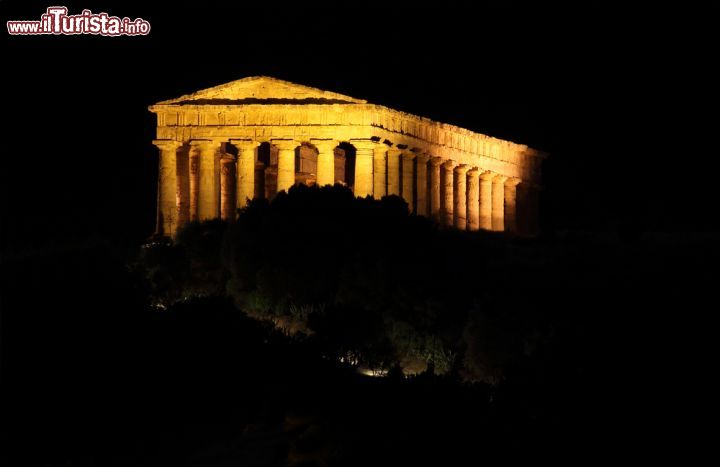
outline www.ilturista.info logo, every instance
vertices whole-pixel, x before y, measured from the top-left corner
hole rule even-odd
[[[147,35],[150,31],[150,23],[142,18],[130,19],[111,16],[104,12],[96,14],[87,9],[83,10],[80,15],[69,15],[66,7],[56,6],[47,8],[46,13],[42,15],[40,21],[7,21],[8,33],[12,35],[69,35],[86,34],[108,36],[124,36]]]

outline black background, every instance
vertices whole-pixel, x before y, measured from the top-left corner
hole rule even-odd
[[[64,3],[73,14],[85,8],[151,21],[150,36],[113,38],[89,36],[2,36],[5,125],[2,174],[3,250],[8,252],[101,238],[143,240],[153,229],[157,151],[152,145],[155,121],[147,106],[155,102],[248,76],[267,75],[348,95],[539,148],[552,154],[546,164],[543,220],[546,229],[671,230],[714,228],[712,175],[702,166],[713,159],[714,146],[702,131],[712,122],[698,117],[702,108],[712,111],[709,33],[699,13],[689,19],[676,12],[660,17],[653,12],[591,7],[580,9],[552,7],[477,6],[474,2],[447,2],[426,6],[369,2],[346,8],[330,5],[229,2],[126,3],[85,1]],[[47,6],[40,2],[2,2],[3,19],[38,19]]]
[[[248,76],[265,75],[344,94],[535,147],[551,154],[545,165],[542,222],[546,233],[570,230],[612,231],[628,237],[640,231],[714,231],[718,228],[716,158],[717,72],[711,70],[717,55],[712,47],[713,14],[704,11],[638,10],[600,5],[577,8],[546,7],[522,8],[511,3],[441,2],[423,7],[414,3],[362,2],[352,6],[235,2],[61,2],[77,15],[83,9],[148,20],[153,28],[149,36],[112,38],[89,36],[0,36],[3,123],[0,144],[0,194],[2,255],[13,259],[103,242],[133,246],[145,240],[154,230],[158,149],[151,145],[157,123],[147,107],[153,103]],[[681,375],[695,376],[696,355],[680,356],[694,332],[709,333],[712,328],[698,324],[710,314],[698,306],[689,320],[680,309],[638,308],[644,315],[618,327],[642,329],[630,337],[648,356],[659,350],[675,359],[652,363],[623,356],[640,376],[660,366],[663,371],[652,391]],[[41,1],[0,2],[1,20],[38,19],[50,4]],[[28,331],[15,336],[39,354],[53,353]],[[665,340],[659,329],[678,325],[689,332]],[[25,284],[31,294],[42,294],[43,285]],[[649,404],[662,396],[650,391],[642,396]],[[690,397],[666,389],[668,400]],[[78,319],[79,330],[91,326]],[[661,318],[647,326],[646,317]],[[597,375],[615,382],[616,375]],[[643,340],[651,334],[652,346]]]

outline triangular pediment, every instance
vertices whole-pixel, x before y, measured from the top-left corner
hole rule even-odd
[[[366,101],[336,93],[297,84],[265,76],[258,76],[241,79],[173,99],[158,102],[159,105],[210,105],[219,104],[234,105],[257,103],[261,104],[288,103],[358,103],[363,105]]]

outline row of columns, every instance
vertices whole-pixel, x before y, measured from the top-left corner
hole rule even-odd
[[[535,233],[537,218],[537,189],[521,181],[478,168],[368,140],[349,140],[356,150],[354,192],[357,197],[373,196],[378,199],[387,195],[400,195],[417,215],[434,217],[442,224],[464,230],[485,230]],[[232,219],[237,209],[245,206],[255,195],[255,168],[259,141],[229,139],[237,149],[239,155],[216,158],[221,143],[207,140],[190,140],[191,153],[189,170],[181,170],[178,165],[177,150],[183,144],[177,141],[157,140],[153,143],[160,149],[158,198],[158,231],[172,235],[183,222],[217,218]],[[278,148],[277,191],[287,191],[295,182],[295,149],[302,143],[292,139],[277,139],[270,142]],[[316,181],[319,186],[334,184],[334,151],[339,141],[327,139],[310,139],[318,151]],[[183,188],[189,192],[189,205],[182,194]]]
[[[377,198],[387,195],[400,195],[418,215],[437,217],[444,224],[470,230],[508,230],[513,231],[517,230],[515,206],[517,197],[514,188],[519,184],[520,180],[497,175],[491,172],[441,159],[392,148],[376,143],[373,165],[374,185],[373,195]],[[364,191],[360,193],[356,192],[361,197]],[[360,169],[356,169],[356,177]]]

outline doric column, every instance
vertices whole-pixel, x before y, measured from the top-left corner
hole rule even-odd
[[[373,155],[375,144],[372,140],[351,140],[350,143],[356,148],[354,189],[354,193],[356,197],[361,197],[372,196],[373,192]]]
[[[295,183],[295,150],[299,144],[293,140],[272,140],[272,142],[278,149],[277,189],[277,193],[283,190],[287,192]]]
[[[454,168],[454,182],[453,195],[454,199],[453,224],[457,229],[466,230],[467,224],[467,195],[466,174],[470,167],[466,165],[462,164]]]
[[[521,181],[519,178],[508,178],[505,183],[504,188],[504,221],[505,231],[516,233],[518,232],[517,217],[516,187]]]
[[[311,142],[318,150],[317,165],[316,184],[321,187],[328,185],[334,185],[335,179],[335,161],[334,150],[338,143],[336,140],[326,140],[312,139]]]
[[[429,216],[429,201],[427,196],[428,178],[428,162],[430,158],[427,154],[418,153],[416,156],[416,211],[418,215]]]
[[[492,180],[492,231],[504,231],[504,197],[506,176],[498,175]]]
[[[246,204],[255,197],[255,168],[257,157],[257,152],[260,142],[247,140],[231,140],[231,142],[238,150],[236,178],[235,182],[236,190],[236,205],[237,209],[245,208]]]
[[[495,175],[491,172],[486,172],[479,174],[479,183],[480,187],[479,194],[479,223],[480,229],[487,230],[492,230],[492,181]]]
[[[453,201],[454,183],[454,167],[456,166],[456,162],[451,160],[446,160],[442,165],[442,170],[441,175],[442,179],[441,186],[441,223],[446,226],[454,226],[454,221],[453,211],[454,209]]]
[[[189,148],[181,146],[176,153],[176,158],[178,194],[177,199],[178,210],[177,229],[180,229],[184,225],[190,221],[190,167]]]
[[[373,152],[373,196],[375,199],[379,199],[387,194],[387,158],[388,146],[383,143],[376,143]]]
[[[392,148],[387,150],[387,195],[393,195],[400,196],[400,155],[402,151],[396,148]]]
[[[414,164],[415,154],[405,150],[402,154],[402,185],[401,189],[402,193],[402,197],[407,203],[410,212],[414,212],[413,196],[414,190]]]
[[[198,220],[203,221],[219,217],[219,175],[216,170],[215,157],[217,151],[219,147],[219,143],[208,140],[194,140],[190,142],[191,147],[198,149]]]
[[[430,189],[429,193],[430,203],[430,214],[435,220],[440,221],[441,205],[441,165],[444,161],[438,157],[432,157],[430,160],[429,171],[430,169]]]
[[[467,173],[467,227],[469,231],[478,231],[480,226],[479,215],[479,170],[476,168],[472,168]]]
[[[235,193],[235,185],[236,187],[235,176],[236,171],[235,164],[235,158],[230,154],[224,154],[220,160],[220,219],[231,221],[235,219],[236,206]]]
[[[198,220],[198,203],[199,181],[199,154],[192,146],[189,151],[189,194],[190,198],[189,203],[189,219],[192,223]]]
[[[169,140],[154,140],[153,144],[160,150],[158,180],[158,212],[156,230],[158,234],[169,236],[174,236],[177,228],[178,214],[178,198],[177,161],[177,150],[182,144],[181,142]]]

